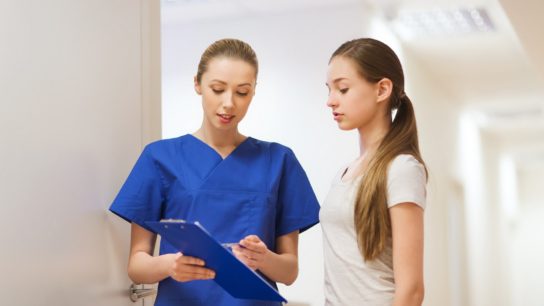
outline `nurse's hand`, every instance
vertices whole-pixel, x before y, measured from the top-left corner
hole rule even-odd
[[[258,236],[254,235],[249,235],[240,241],[239,244],[232,247],[233,253],[235,256],[249,267],[254,270],[260,269],[265,261],[266,261],[270,252],[265,244]]]
[[[177,253],[174,258],[174,262],[171,267],[170,276],[177,281],[181,282],[185,282],[195,280],[202,280],[213,279],[215,276],[215,271],[205,268],[205,262],[198,258],[187,256],[185,256],[181,253]]]

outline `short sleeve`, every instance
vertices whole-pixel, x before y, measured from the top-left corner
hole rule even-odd
[[[388,170],[387,185],[387,203],[389,208],[401,203],[411,202],[416,204],[425,209],[426,205],[426,189],[427,181],[425,167],[416,159],[411,155],[403,154],[396,157],[391,163]]]
[[[144,149],[118,194],[111,205],[109,210],[129,222],[133,222],[149,230],[151,230],[145,225],[145,221],[157,221],[161,219],[162,203],[161,182],[156,165],[155,165],[148,146]]]
[[[305,172],[292,151],[289,149],[285,156],[280,184],[279,185],[277,214],[276,219],[276,235],[277,237],[299,230],[301,233],[319,222],[319,204]]]

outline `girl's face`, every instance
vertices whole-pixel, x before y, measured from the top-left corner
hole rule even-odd
[[[326,84],[329,90],[329,95],[326,105],[332,109],[334,121],[337,121],[340,129],[345,130],[358,129],[363,128],[373,121],[381,108],[382,100],[380,96],[380,82],[376,83],[371,83],[364,79],[356,69],[356,64],[351,59],[344,57],[338,56],[333,58],[328,67],[327,78]]]
[[[226,130],[237,128],[238,123],[244,118],[255,92],[256,78],[256,73],[255,68],[245,61],[237,59],[225,57],[210,59],[207,70],[202,75],[200,85],[195,76],[195,89],[199,95],[202,95],[202,101],[204,113],[204,120],[213,127],[222,130]]]

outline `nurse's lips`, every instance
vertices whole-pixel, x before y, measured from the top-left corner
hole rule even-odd
[[[235,116],[234,115],[224,114],[218,114],[216,115],[220,118],[218,119],[223,123],[230,123]]]
[[[342,113],[334,112],[333,111],[333,116],[334,120],[338,121],[339,120],[340,120],[343,115]]]

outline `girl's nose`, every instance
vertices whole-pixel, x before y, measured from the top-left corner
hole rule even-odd
[[[327,106],[330,107],[334,107],[338,105],[336,104],[338,104],[336,99],[335,99],[333,95],[330,95],[327,100],[326,103]]]

